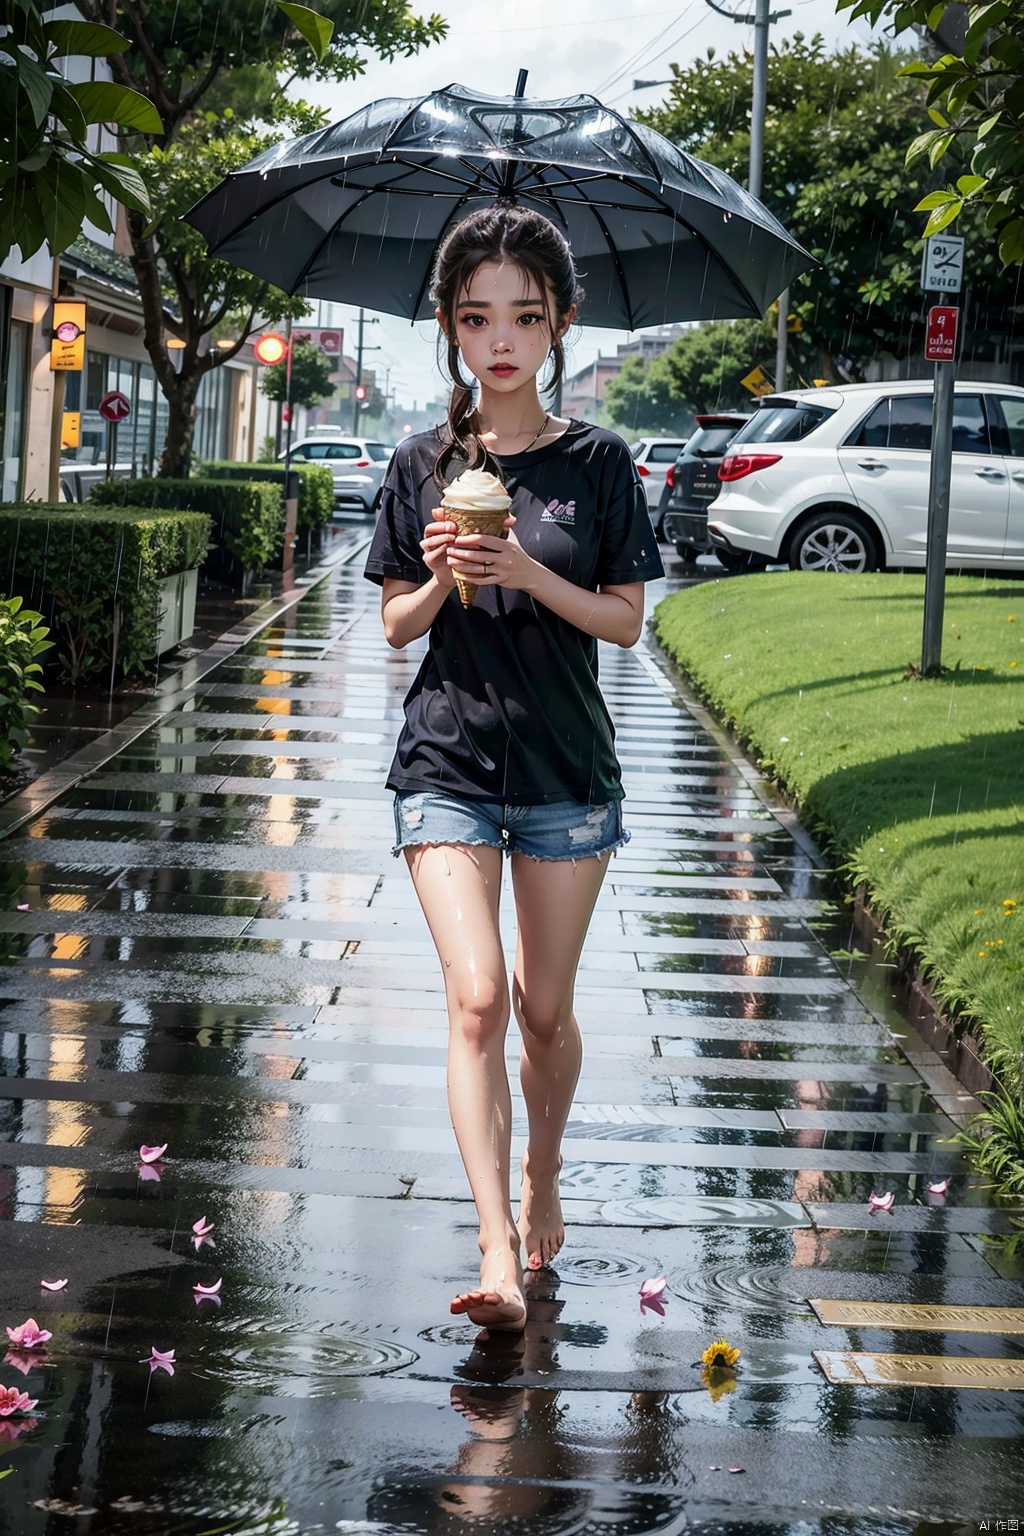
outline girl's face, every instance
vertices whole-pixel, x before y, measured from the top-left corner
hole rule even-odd
[[[455,334],[466,368],[488,389],[501,393],[512,393],[536,378],[547,356],[552,341],[548,313],[553,308],[550,290],[545,297],[535,277],[511,263],[485,262],[477,268],[455,306]],[[558,334],[564,334],[571,320],[570,314],[559,327]],[[437,319],[447,334],[445,315],[438,309]]]

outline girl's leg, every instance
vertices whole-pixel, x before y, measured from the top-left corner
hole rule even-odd
[[[502,853],[497,847],[456,845],[411,847],[405,851],[413,882],[443,966],[449,1022],[448,1097],[452,1121],[479,1217],[481,1261],[480,1287],[456,1296],[451,1311],[466,1314],[479,1326],[497,1329],[522,1329],[526,1316],[519,1252],[519,1237],[510,1204],[510,1155],[511,1101],[504,1056],[509,1010],[507,978],[498,925]]]
[[[528,1118],[528,1145],[522,1161],[523,1176],[519,1228],[531,1268],[539,1268],[553,1259],[565,1239],[558,1194],[562,1136],[569,1114],[582,1060],[582,1042],[572,1006],[576,972],[591,917],[610,858],[610,853],[576,860],[537,860],[525,855],[513,855],[512,870],[518,920],[518,946],[514,973],[513,1002],[522,1037],[521,1080]]]

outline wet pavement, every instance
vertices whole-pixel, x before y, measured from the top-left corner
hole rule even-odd
[[[1009,1223],[985,1205],[948,1136],[973,1103],[907,1027],[869,1012],[823,945],[841,922],[819,854],[697,708],[683,704],[651,653],[604,650],[601,675],[617,724],[632,840],[612,864],[584,956],[577,999],[587,1054],[565,1148],[566,1247],[556,1269],[533,1278],[526,1335],[491,1341],[448,1313],[449,1298],[474,1272],[473,1212],[445,1107],[442,979],[403,864],[390,858],[391,808],[382,783],[418,654],[389,652],[357,557],[198,657],[133,714],[3,808],[0,1154],[0,1323],[34,1319],[54,1336],[44,1351],[8,1350],[0,1381],[39,1400],[31,1416],[0,1418],[0,1532],[164,1536],[222,1532],[729,1533],[951,1532],[1024,1516],[1021,1392],[827,1384],[812,1349],[1024,1359],[1024,1337],[820,1325],[809,1299],[1024,1306],[1024,1286],[991,1242]],[[721,1335],[743,1351],[736,1374],[702,1380],[700,1352]],[[641,1281],[666,1274],[665,1315],[638,1306]],[[175,1351],[175,1376],[147,1367],[152,1349]],[[893,1212],[868,1212],[870,1194],[894,1191]],[[167,1143],[165,1157],[146,1166],[137,1149]]]

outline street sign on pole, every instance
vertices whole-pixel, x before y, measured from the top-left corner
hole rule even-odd
[[[98,408],[100,415],[109,422],[116,424],[124,420],[130,415],[131,405],[127,396],[120,391],[114,390],[106,394],[101,401]]]
[[[924,292],[960,293],[962,286],[964,265],[965,237],[943,234],[929,237],[926,241],[922,264],[921,287]]]
[[[928,313],[925,346],[925,360],[935,362],[946,362],[955,360],[958,328],[959,309],[954,306],[937,306],[929,309]]]

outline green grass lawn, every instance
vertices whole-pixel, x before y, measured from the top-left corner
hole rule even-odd
[[[1024,584],[972,576],[947,579],[942,679],[908,679],[908,664],[920,665],[924,577],[883,573],[852,577],[796,572],[745,576],[688,589],[661,602],[654,617],[658,638],[705,699],[770,775],[795,799],[807,828],[826,841],[852,884],[864,881],[891,938],[918,951],[943,1002],[963,1008],[981,1023],[988,1058],[1015,1096],[1024,1090]]]

